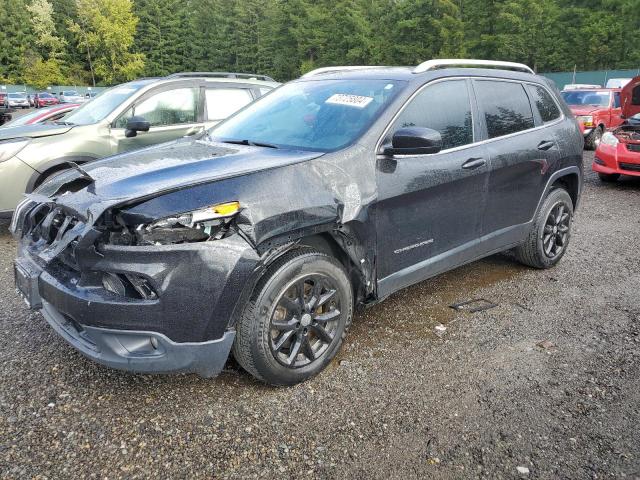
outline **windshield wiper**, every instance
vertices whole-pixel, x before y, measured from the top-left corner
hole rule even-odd
[[[253,146],[263,147],[276,149],[279,148],[278,146],[273,144],[261,142],[256,142],[245,139],[243,140],[224,140],[223,143],[236,144],[242,145]]]
[[[70,122],[59,121],[55,121],[51,123],[53,123],[57,125],[71,126],[75,125],[74,123]]]

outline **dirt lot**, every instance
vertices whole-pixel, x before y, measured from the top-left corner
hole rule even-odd
[[[640,478],[640,214],[640,181],[624,180],[616,185],[603,185],[589,172],[569,252],[559,266],[549,271],[533,271],[517,265],[507,256],[494,256],[408,289],[357,316],[343,351],[326,373],[301,386],[277,389],[261,385],[231,364],[219,378],[210,381],[193,376],[141,376],[111,371],[85,360],[54,334],[39,314],[29,312],[13,290],[11,263],[15,246],[4,226],[0,231],[0,467],[1,478],[140,478],[144,477],[319,478]],[[497,308],[474,314],[453,312],[447,305],[480,296],[499,304]]]

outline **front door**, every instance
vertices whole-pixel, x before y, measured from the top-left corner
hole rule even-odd
[[[378,156],[377,167],[378,201],[376,208],[378,292],[381,298],[398,289],[429,277],[474,258],[474,249],[480,230],[480,223],[485,202],[488,177],[487,161],[484,146],[474,143],[475,117],[469,80],[457,79],[436,82],[426,86],[411,99],[394,121],[381,144],[390,144],[394,132],[399,129],[413,126],[430,128],[441,132],[444,148],[437,154]]]
[[[196,86],[183,86],[150,93],[150,95],[145,95],[116,120],[111,130],[113,153],[119,153],[177,139],[184,136],[193,135],[203,130],[200,94],[200,88]],[[150,122],[151,127],[148,132],[138,132],[135,137],[127,138],[125,134],[127,121],[134,116],[139,116]]]

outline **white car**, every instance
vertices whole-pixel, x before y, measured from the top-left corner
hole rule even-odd
[[[632,79],[633,78],[612,78],[607,81],[605,88],[622,88],[629,83]]]
[[[59,97],[60,103],[82,103],[86,100],[84,96],[79,94],[76,90],[71,90],[67,91],[60,92]]]
[[[13,93],[8,93],[6,100],[6,106],[10,108],[19,108],[26,109],[30,107],[30,104],[26,93],[22,92],[15,92]]]

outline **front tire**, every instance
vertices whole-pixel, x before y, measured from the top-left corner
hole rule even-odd
[[[562,188],[557,188],[552,190],[544,201],[537,215],[527,239],[514,250],[516,257],[521,263],[535,268],[546,269],[551,267],[558,263],[567,250],[571,234],[571,227],[573,216],[573,202],[567,191]]]
[[[351,322],[353,313],[353,294],[351,284],[343,266],[335,259],[323,253],[306,248],[292,251],[275,262],[259,282],[238,323],[233,349],[234,357],[244,369],[260,380],[273,385],[292,385],[305,381],[321,372],[338,352]]]

